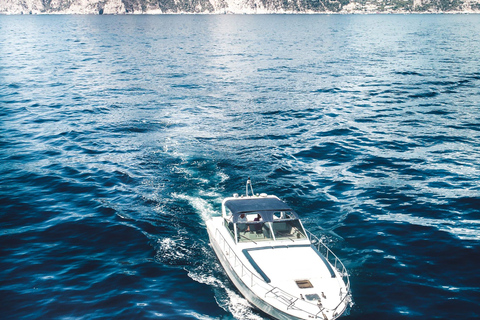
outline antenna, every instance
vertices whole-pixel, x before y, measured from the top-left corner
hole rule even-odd
[[[254,195],[253,189],[250,177],[248,177],[246,185],[246,196],[249,196],[249,191],[248,186],[250,186],[250,190],[253,197]]]

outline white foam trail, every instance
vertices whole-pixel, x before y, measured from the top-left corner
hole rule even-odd
[[[222,183],[229,179],[229,176],[226,174],[222,172],[219,172],[218,174],[220,178]]]
[[[212,251],[204,252],[204,265],[194,270],[188,270],[188,276],[195,281],[217,288],[221,291],[215,295],[217,302],[222,309],[232,314],[235,319],[242,320],[263,320],[263,318],[256,314],[249,302],[230,288],[222,281],[210,273],[212,269],[220,270],[221,266],[213,258]],[[222,196],[214,191],[202,190],[198,192],[201,197],[175,193],[171,194],[173,198],[184,200],[188,202],[201,217],[205,221],[209,219],[213,216],[220,215],[220,204],[222,200]],[[175,250],[175,242],[171,239],[167,238],[159,241],[163,251]],[[229,178],[227,174],[219,173],[220,180],[223,182]],[[198,319],[208,319],[203,315],[195,314],[194,317]],[[215,204],[219,205],[215,208]]]
[[[251,306],[248,301],[230,289],[226,288],[226,291],[228,296],[227,305],[228,309],[236,319],[243,320],[263,320],[263,318],[258,315],[254,314]]]
[[[208,201],[202,198],[187,195],[175,193],[171,195],[175,198],[184,200],[188,201],[191,206],[198,212],[204,221],[205,221],[212,217],[212,216],[219,215],[220,213],[220,205],[218,209],[219,210],[215,210],[211,202],[213,201]]]
[[[159,246],[156,254],[156,258],[164,263],[169,264],[173,264],[184,263],[183,261],[188,260],[192,253],[191,249],[186,246],[184,238],[180,237],[176,239],[168,238],[158,239],[157,242]]]
[[[191,311],[183,313],[188,316],[192,316],[193,318],[201,320],[212,320],[217,319],[219,318],[214,318],[201,314]]]
[[[189,271],[188,274],[189,277],[197,282],[211,286],[224,288],[224,286],[222,282],[218,279],[211,275],[205,275]]]
[[[211,275],[202,274],[189,271],[188,276],[198,282],[212,286],[220,289],[226,293],[226,297],[220,297],[220,300],[217,299],[218,304],[226,311],[230,312],[235,319],[242,320],[263,320],[263,318],[254,313],[252,307],[247,300],[236,293],[236,292],[225,286],[223,282]]]

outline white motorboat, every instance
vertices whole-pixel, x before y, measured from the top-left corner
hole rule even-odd
[[[277,319],[287,320],[298,319],[320,319],[329,320],[338,318],[351,303],[350,283],[346,268],[333,252],[314,236],[305,230],[297,214],[284,202],[275,196],[266,194],[254,195],[250,180],[248,179],[245,197],[236,195],[224,199],[222,203],[222,216],[214,217],[208,220],[206,224],[211,244],[222,266],[233,283],[245,298],[258,309]]]

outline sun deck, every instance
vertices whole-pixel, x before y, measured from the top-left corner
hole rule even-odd
[[[279,288],[293,295],[312,301],[321,300],[324,306],[332,308],[338,304],[340,295],[339,286],[343,281],[338,279],[334,271],[322,255],[317,252],[310,244],[296,244],[271,247],[259,247],[241,250],[258,273],[271,285]]]

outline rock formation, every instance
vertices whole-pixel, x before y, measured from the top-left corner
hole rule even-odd
[[[46,13],[53,14],[57,13],[64,14],[140,14],[145,13],[149,14],[172,13],[247,13],[251,14],[260,13],[376,13],[380,12],[391,13],[418,12],[475,12],[480,13],[480,0],[373,0],[369,1],[361,0],[0,0],[0,13],[7,14],[39,14]]]

